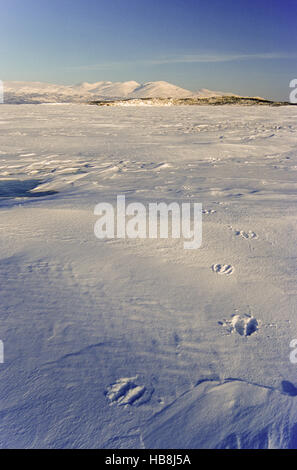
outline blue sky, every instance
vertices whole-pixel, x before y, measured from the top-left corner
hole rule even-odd
[[[70,84],[86,81],[93,82],[103,80],[118,81],[135,80],[142,83],[147,81],[164,80],[195,91],[203,87],[216,90],[231,91],[246,95],[258,95],[273,98],[288,99],[290,80],[297,77],[297,0],[0,0],[1,12],[0,44],[1,58],[1,80],[14,80],[43,81]]]

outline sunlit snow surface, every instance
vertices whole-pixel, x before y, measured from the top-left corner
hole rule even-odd
[[[43,105],[0,105],[0,290],[1,308],[0,336],[5,348],[5,362],[0,365],[0,447],[53,448],[160,448],[297,447],[297,365],[290,362],[290,341],[297,337],[296,295],[297,109],[293,107],[208,107],[100,108],[84,105],[53,106]],[[201,202],[203,206],[203,244],[199,250],[183,250],[183,240],[97,240],[94,235],[94,205],[100,202],[114,203],[118,194],[125,194],[128,202]]]

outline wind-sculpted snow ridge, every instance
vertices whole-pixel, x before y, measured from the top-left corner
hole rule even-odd
[[[184,394],[171,404],[153,417],[143,431],[143,442],[147,448],[191,449],[195,448],[230,449],[290,449],[297,448],[297,403],[295,395],[285,391],[290,387],[284,382],[280,390],[254,383],[250,383],[239,379],[228,379],[222,382],[206,380]]]

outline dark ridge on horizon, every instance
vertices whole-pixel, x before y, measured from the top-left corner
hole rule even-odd
[[[119,106],[123,104],[132,105],[144,104],[151,105],[166,105],[179,106],[186,105],[190,106],[195,105],[229,105],[236,104],[248,106],[256,105],[277,106],[295,105],[293,103],[282,101],[275,101],[262,98],[254,97],[223,96],[222,96],[220,97],[210,97],[206,98],[204,97],[182,98],[132,98],[108,100],[99,100],[89,101],[87,104],[101,106]]]

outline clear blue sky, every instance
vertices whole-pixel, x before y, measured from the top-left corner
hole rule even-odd
[[[0,46],[1,55],[0,80],[13,80],[43,81],[70,84],[86,81],[93,82],[103,80],[118,81],[135,80],[142,83],[147,81],[164,80],[195,91],[203,87],[249,95],[257,95],[274,98],[288,99],[288,82],[297,76],[297,0],[0,0],[1,9]]]

